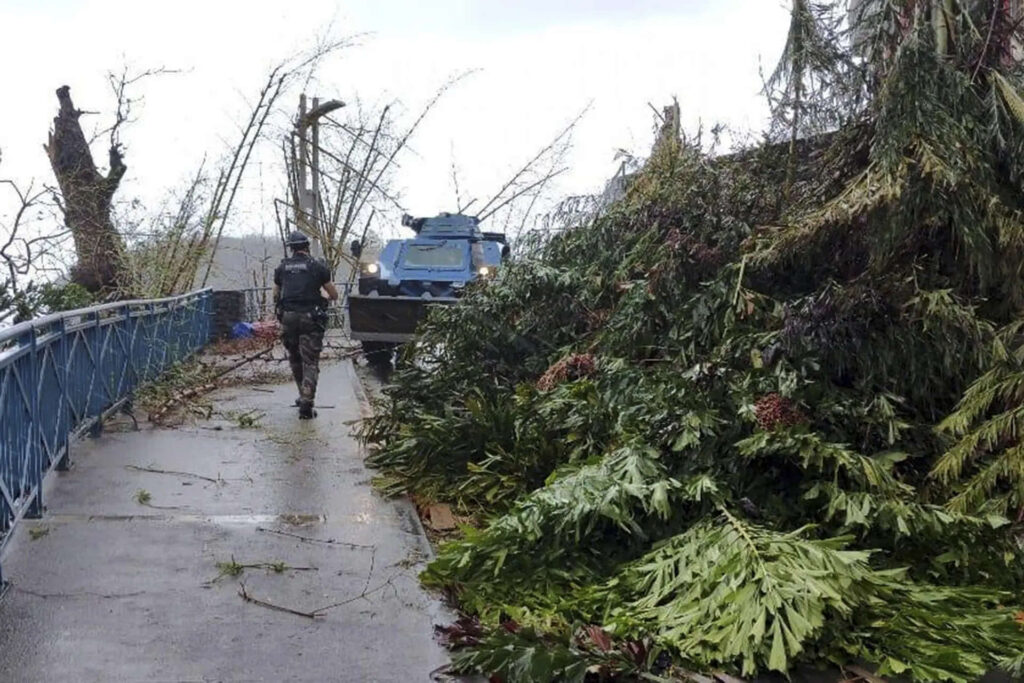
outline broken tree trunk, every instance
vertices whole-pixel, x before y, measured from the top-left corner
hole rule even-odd
[[[78,261],[71,274],[72,280],[92,292],[109,292],[121,286],[123,242],[111,219],[111,205],[113,197],[126,170],[120,147],[113,139],[109,152],[109,171],[105,177],[97,169],[89,146],[78,119],[82,114],[72,103],[69,86],[62,86],[56,92],[60,105],[45,147],[60,188],[65,223],[72,233]]]

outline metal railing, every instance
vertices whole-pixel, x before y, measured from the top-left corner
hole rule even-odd
[[[97,425],[129,399],[134,389],[207,344],[211,334],[212,291],[204,290],[181,296],[156,300],[124,301],[51,315],[0,330],[0,554],[19,519],[39,517],[43,509],[42,482],[48,472],[68,466],[70,439]]]
[[[244,312],[246,321],[251,322],[272,319],[274,315],[274,305],[272,299],[272,287],[250,288],[242,290],[245,296]],[[351,284],[339,282],[335,284],[339,294],[339,299],[328,308],[328,328],[343,328],[348,297]]]

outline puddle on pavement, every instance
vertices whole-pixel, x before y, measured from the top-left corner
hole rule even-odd
[[[202,522],[224,525],[281,524],[293,527],[327,523],[327,515],[311,514],[239,514],[230,515],[176,514],[127,514],[93,515],[56,514],[48,517],[48,521],[56,523],[64,523],[80,521],[116,521],[131,522],[135,521]]]
[[[205,518],[210,522],[227,525],[236,524],[270,524],[277,523],[292,527],[299,527],[327,523],[327,515],[307,514],[250,514],[248,515],[222,515]]]
[[[327,519],[325,515],[295,514],[285,514],[277,516],[277,521],[292,526],[303,526],[321,523],[325,523]]]

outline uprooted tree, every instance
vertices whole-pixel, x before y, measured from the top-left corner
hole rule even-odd
[[[995,669],[1024,670],[1024,284],[1024,107],[1017,25],[1000,2],[880,0],[862,3],[837,68],[825,68],[835,42],[819,39],[839,29],[839,4],[795,1],[790,45],[772,83],[777,124],[765,144],[730,155],[715,154],[700,136],[662,142],[616,204],[577,228],[538,238],[534,250],[504,269],[503,280],[470,293],[461,305],[433,311],[363,430],[385,489],[458,506],[481,523],[442,547],[423,579],[450,592],[468,616],[444,635],[460,649],[453,666],[508,681],[701,680],[700,673],[725,670],[740,675],[824,665],[872,667],[876,676],[967,682]],[[826,131],[812,131],[813,111],[825,112]]]

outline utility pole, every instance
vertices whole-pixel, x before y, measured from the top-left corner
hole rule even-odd
[[[344,106],[340,100],[330,100],[321,104],[319,98],[312,98],[312,107],[307,110],[307,97],[303,93],[300,97],[298,116],[296,120],[294,136],[298,138],[298,158],[293,160],[294,170],[297,186],[296,190],[295,223],[296,227],[310,238],[312,255],[317,258],[323,258],[323,247],[321,242],[326,234],[320,220],[320,193],[321,181],[319,159],[320,155],[319,134],[319,118]]]

